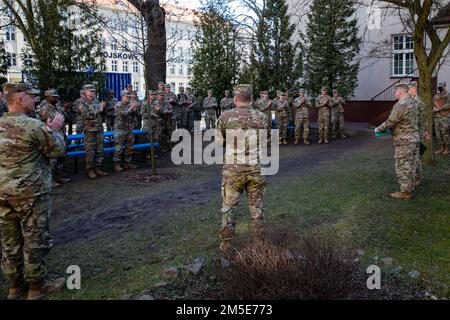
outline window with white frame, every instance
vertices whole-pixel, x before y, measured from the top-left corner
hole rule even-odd
[[[178,47],[178,52],[177,63],[182,63],[183,57],[183,49],[182,47]]]
[[[186,53],[186,58],[185,62],[189,64],[191,63],[191,49],[189,48],[187,48]]]
[[[414,59],[414,48],[413,37],[409,35],[393,35],[393,52],[392,75],[395,76],[407,76],[413,74],[415,66]]]
[[[123,39],[125,40],[122,40],[122,50],[127,51],[128,51],[128,44],[127,40]]]
[[[7,63],[8,67],[15,66],[17,66],[17,54],[15,53],[7,53]]]
[[[183,83],[181,82],[179,83],[178,84],[178,92],[180,92],[180,88],[183,87]]]
[[[139,90],[139,82],[134,82],[133,89],[134,91],[138,92]]]
[[[123,61],[123,72],[128,72],[128,61]]]
[[[133,72],[135,73],[139,73],[139,67],[138,62],[134,61],[133,64]]]
[[[118,70],[118,61],[116,60],[112,60],[111,63],[111,71],[113,72],[117,72]]]
[[[178,74],[182,76],[184,74],[184,70],[183,65],[179,65],[178,72]]]
[[[110,44],[112,52],[113,51],[117,51],[118,49],[118,44],[116,39],[111,39]]]
[[[169,69],[169,72],[171,75],[175,75],[175,66],[173,65],[171,65]]]
[[[15,27],[9,26],[10,27],[6,27],[5,33],[7,42],[8,41],[16,41],[16,31]]]

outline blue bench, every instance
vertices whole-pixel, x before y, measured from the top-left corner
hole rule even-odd
[[[75,134],[67,136],[67,140],[69,143],[67,149],[69,150],[66,154],[67,157],[74,157],[75,159],[74,173],[76,173],[78,169],[78,157],[87,155],[85,150],[78,150],[70,151],[75,148],[84,148],[84,143],[74,143],[70,144],[70,142],[78,140],[78,141],[84,139],[84,134]],[[107,131],[103,133],[104,135],[104,143],[114,143],[114,131]],[[133,150],[143,150],[150,149],[152,145],[151,143],[144,143],[140,144],[136,144],[133,146]],[[111,154],[115,152],[115,147],[105,147],[103,150],[104,154]],[[134,135],[138,135],[147,134],[147,131],[143,130],[133,130],[132,133]],[[153,147],[159,147],[159,143],[153,143]]]

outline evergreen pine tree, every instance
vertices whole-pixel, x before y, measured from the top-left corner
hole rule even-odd
[[[307,25],[306,36],[307,42],[305,43],[306,53],[306,86],[309,92],[313,94],[319,94],[322,86],[326,86],[339,89],[343,96],[349,96],[353,95],[357,82],[359,63],[356,59],[359,53],[361,40],[358,36],[358,32],[357,21],[355,15],[355,0],[344,0],[340,1],[326,0],[313,0],[308,17],[309,20]]]
[[[236,38],[236,31],[233,26],[231,13],[228,6],[225,2],[218,0],[207,0],[200,11],[197,16],[196,26],[198,30],[195,41],[195,49],[193,55],[194,66],[193,69],[193,78],[190,85],[205,97],[207,89],[212,89],[214,94],[218,99],[223,95],[224,91],[232,89],[236,79],[237,73]]]

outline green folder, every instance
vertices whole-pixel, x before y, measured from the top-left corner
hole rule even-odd
[[[381,132],[376,132],[375,135],[377,138],[380,137],[392,135],[392,131],[389,129],[386,130]]]

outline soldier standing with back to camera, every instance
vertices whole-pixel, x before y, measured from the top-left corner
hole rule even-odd
[[[417,166],[416,166],[418,147],[420,140],[419,136],[418,117],[418,111],[417,102],[408,95],[408,84],[399,83],[395,87],[395,96],[398,101],[394,106],[389,117],[385,122],[375,129],[375,132],[382,132],[388,129],[393,130],[393,142],[395,149],[394,155],[395,161],[395,167],[396,173],[400,187],[400,191],[391,194],[391,198],[402,199],[413,199],[412,191],[414,190]]]
[[[103,127],[102,116],[105,106],[105,102],[99,103],[95,103],[96,95],[96,90],[94,85],[83,85],[83,91],[85,92],[86,98],[81,101],[80,108],[80,112],[83,119],[84,127],[84,140],[86,155],[86,167],[88,178],[93,179],[108,175],[108,174],[101,169],[102,163],[104,158],[103,147]]]
[[[3,86],[3,91],[6,97],[10,112],[0,119],[0,187],[0,230],[2,250],[2,270],[9,283],[8,299],[14,300],[19,298],[28,292],[27,299],[32,300],[42,299],[47,295],[62,288],[65,283],[65,278],[60,278],[54,281],[49,281],[45,268],[45,257],[50,251],[52,247],[52,241],[49,230],[51,211],[51,200],[49,195],[51,190],[51,168],[48,159],[60,157],[65,154],[65,142],[60,130],[64,124],[64,116],[58,113],[52,118],[48,118],[46,124],[36,119],[31,118],[26,115],[35,109],[35,97],[39,92],[24,84],[7,84]]]
[[[106,100],[105,115],[106,113],[106,123],[107,131],[112,131],[114,128],[115,112],[114,114],[115,106],[118,102],[114,95],[115,94],[114,90],[109,90],[107,99]]]
[[[259,130],[270,130],[267,117],[261,112],[252,107],[252,89],[250,84],[240,84],[235,87],[235,93],[234,97],[235,109],[222,113],[217,122],[217,126],[216,143],[232,150],[226,150],[226,156],[223,168],[222,194],[223,202],[221,211],[222,215],[222,223],[219,235],[221,251],[226,255],[230,254],[232,250],[232,241],[235,235],[236,219],[236,208],[239,202],[239,199],[244,190],[247,194],[248,204],[251,215],[251,224],[257,236],[261,236],[262,231],[264,224],[264,215],[262,202],[266,184],[265,177],[261,175],[261,167],[258,155],[261,147],[252,143],[244,143],[245,148],[236,148],[234,144],[227,144],[227,131],[234,130],[254,130],[255,136],[250,136],[247,138],[258,140]],[[236,138],[246,140],[246,135],[241,135]]]

